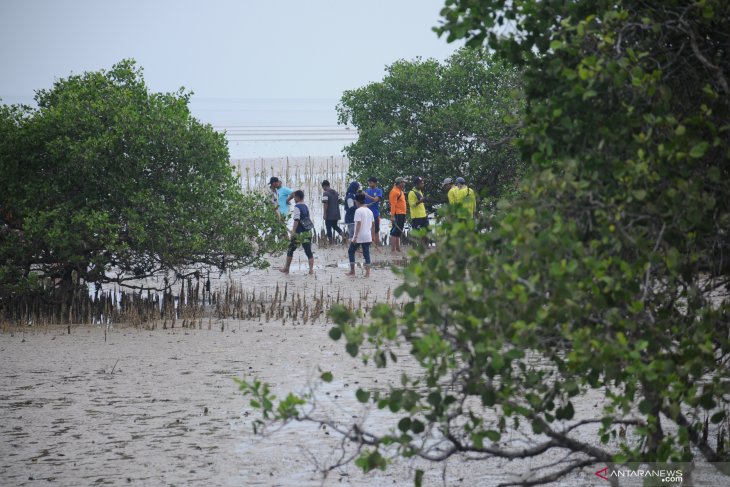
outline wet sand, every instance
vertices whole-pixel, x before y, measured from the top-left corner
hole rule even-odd
[[[312,323],[271,321],[213,320],[211,328],[152,330],[118,327],[72,327],[70,336],[65,327],[23,330],[0,335],[0,480],[1,486],[78,485],[220,486],[413,485],[414,468],[426,469],[424,485],[450,485],[495,485],[516,473],[514,463],[494,460],[483,461],[454,460],[444,464],[400,460],[385,471],[366,476],[353,464],[337,469],[323,480],[316,467],[336,463],[341,453],[341,438],[326,428],[296,423],[263,437],[252,434],[253,420],[258,417],[239,392],[233,378],[254,376],[273,384],[276,393],[304,391],[319,375],[318,366],[333,373],[336,380],[317,389],[318,413],[346,422],[361,421],[380,432],[396,427],[397,417],[381,411],[367,411],[355,400],[355,389],[397,385],[402,372],[416,371],[404,350],[396,366],[381,370],[365,365],[345,353],[343,343],[330,341],[326,333],[332,325],[324,319]],[[344,276],[344,247],[317,250],[317,274],[308,277],[305,266],[295,267],[288,277],[274,268],[229,278],[256,289],[270,289],[287,284],[291,289],[340,295],[343,301],[387,302],[399,279],[384,267],[390,257],[384,249],[373,259],[381,264],[369,281]],[[577,417],[592,417],[600,409],[602,397],[593,393],[576,404]],[[591,468],[562,481],[558,485],[602,485]]]
[[[358,383],[378,380],[380,372],[372,368],[369,372],[326,335],[331,325],[325,317],[314,323],[215,319],[209,329],[144,330],[121,326],[72,327],[70,336],[66,327],[30,328],[0,335],[0,485],[321,485],[316,465],[337,455],[340,439],[311,425],[294,424],[268,437],[253,436],[252,423],[255,415],[232,379],[256,376],[275,385],[278,391],[302,390],[319,376],[318,366],[334,372],[336,380],[321,391],[322,401],[341,413],[348,403],[354,416],[363,412],[353,396]],[[384,249],[374,253],[375,268],[370,280],[345,277],[345,246],[317,250],[315,276],[307,276],[306,259],[298,250],[289,276],[277,272],[282,257],[272,259],[272,268],[217,278],[216,286],[229,282],[272,294],[275,287],[287,285],[290,293],[338,295],[344,303],[386,302],[399,282],[389,269],[390,253]],[[373,484],[352,465],[329,477],[327,483]],[[380,476],[383,480],[412,483],[407,469],[396,478],[392,472]]]

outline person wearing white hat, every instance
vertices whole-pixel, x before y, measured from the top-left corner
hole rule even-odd
[[[443,188],[447,193],[448,203],[453,204],[455,203],[457,188],[453,183],[452,178],[446,177],[442,183]]]

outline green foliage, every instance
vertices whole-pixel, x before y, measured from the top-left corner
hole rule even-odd
[[[437,248],[410,261],[398,292],[412,299],[400,312],[379,305],[365,324],[344,309],[332,310],[333,322],[360,357],[382,367],[402,343],[420,366],[420,374],[402,379],[400,388],[370,391],[369,402],[396,414],[389,435],[358,437],[393,454],[439,460],[467,452],[508,459],[527,459],[536,468],[540,455],[557,448],[565,462],[558,468],[543,459],[546,470],[529,482],[549,482],[594,462],[688,462],[698,455],[711,462],[728,461],[730,330],[730,260],[730,93],[727,80],[730,75],[730,4],[721,1],[679,2],[587,2],[447,0],[439,33],[477,45],[488,44],[498,55],[522,65],[526,102],[519,148],[529,166],[515,198],[501,201],[496,212],[475,222],[446,217],[433,234]],[[494,32],[507,21],[514,25],[500,36]],[[427,447],[436,438],[439,449]]]
[[[396,177],[426,176],[426,193],[433,202],[447,201],[440,185],[444,178],[463,176],[473,188],[491,197],[500,196],[505,188],[513,186],[521,162],[512,143],[521,102],[519,98],[519,79],[517,70],[477,49],[461,49],[442,64],[435,60],[398,61],[389,66],[384,80],[344,93],[337,108],[340,123],[355,125],[359,131],[358,140],[344,149],[351,160],[350,172],[354,179],[363,181],[375,174],[387,190]]]
[[[200,264],[228,268],[265,264],[261,254],[275,248],[275,225],[263,197],[242,194],[229,162],[229,154],[224,136],[193,118],[188,110],[189,93],[150,93],[134,61],[122,61],[108,71],[90,72],[55,81],[53,88],[36,92],[37,109],[16,106],[0,108],[0,177],[5,186],[0,202],[5,222],[0,248],[0,288],[5,293],[19,290],[34,277],[68,279],[73,272],[84,282],[123,282],[168,270],[184,275]]]
[[[273,419],[284,422],[300,419],[300,408],[308,402],[312,398],[307,396],[300,396],[290,393],[284,399],[277,402],[277,397],[272,393],[269,385],[258,380],[251,382],[243,379],[234,379],[243,395],[250,397],[249,403],[252,408],[260,409],[264,419]],[[262,420],[255,420],[253,426],[256,433],[261,432],[265,424]]]
[[[386,459],[382,456],[378,450],[363,452],[361,456],[356,459],[355,463],[366,473],[371,471],[377,468],[381,470],[385,470],[387,465]]]

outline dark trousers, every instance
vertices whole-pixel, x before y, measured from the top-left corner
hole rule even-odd
[[[428,228],[429,226],[429,221],[427,217],[422,217],[424,218],[413,218],[412,221],[412,228],[413,230],[417,230],[421,228]]]
[[[366,242],[364,243],[350,243],[348,250],[349,262],[354,265],[355,261],[355,254],[358,248],[362,245],[364,260],[365,258],[365,265],[368,266],[371,264],[370,255],[370,250],[371,242]]]
[[[311,231],[306,231],[304,232],[298,233],[290,239],[290,244],[287,251],[287,256],[292,257],[297,247],[301,244],[308,259],[313,259],[313,253],[311,249]]]
[[[333,230],[339,234],[340,236],[344,238],[343,232],[338,225],[338,219],[325,219],[326,234],[328,239],[332,241],[333,235]]]

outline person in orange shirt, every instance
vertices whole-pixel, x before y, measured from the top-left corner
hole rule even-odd
[[[400,238],[403,232],[406,219],[407,208],[406,197],[404,190],[406,181],[401,177],[395,178],[395,183],[389,194],[389,198],[391,217],[391,228],[390,232],[391,242],[391,252],[400,252]]]

